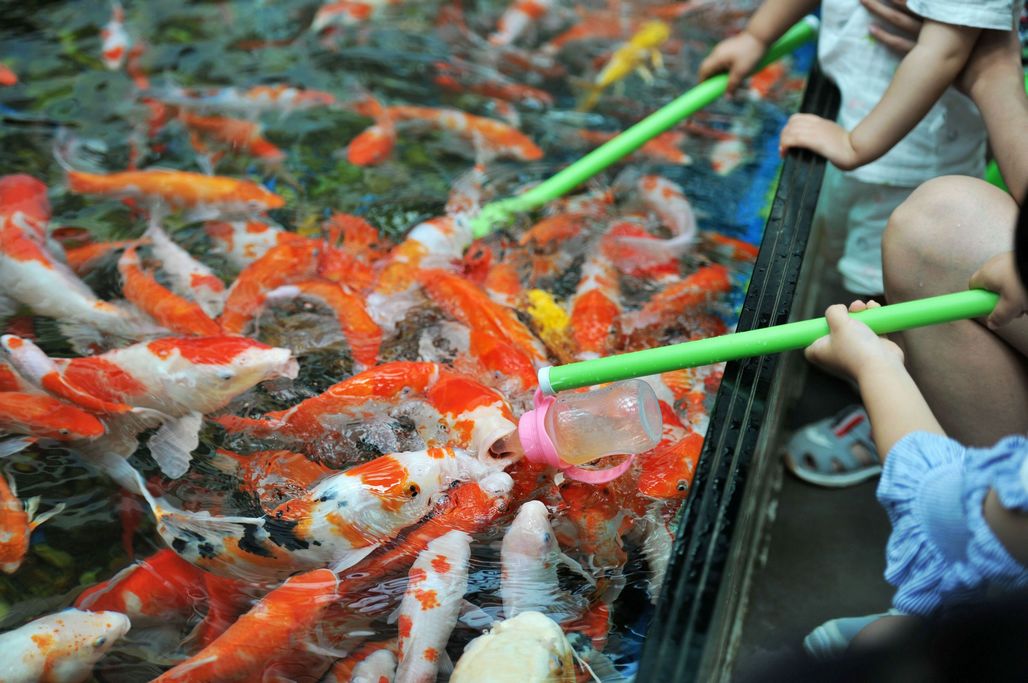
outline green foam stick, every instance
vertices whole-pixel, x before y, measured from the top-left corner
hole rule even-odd
[[[515,214],[532,210],[567,193],[585,181],[593,177],[692,114],[715,101],[726,92],[728,74],[718,74],[700,83],[666,105],[538,185],[522,194],[486,204],[471,222],[475,237],[481,237],[511,222]],[[808,16],[789,29],[782,37],[771,46],[754,71],[763,68],[816,37],[819,24],[817,17]]]
[[[686,368],[804,348],[829,332],[827,321],[823,317],[645,350],[557,366],[541,368],[538,373],[540,386],[544,393],[552,394],[559,391],[640,377]],[[913,328],[988,315],[996,305],[998,294],[984,290],[975,289],[966,291],[884,306],[855,313],[851,316],[865,323],[877,334],[886,334]]]

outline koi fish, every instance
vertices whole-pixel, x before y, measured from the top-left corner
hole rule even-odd
[[[498,21],[496,31],[489,36],[489,41],[492,45],[499,46],[509,45],[515,42],[531,24],[543,18],[553,8],[554,0],[515,0],[504,12]]]
[[[360,24],[373,18],[379,9],[386,6],[400,4],[403,0],[339,0],[323,4],[316,13],[311,25],[311,32],[318,33],[331,26],[350,26]]]
[[[206,146],[196,136],[204,136],[233,150],[241,152],[271,165],[278,165],[284,160],[285,154],[282,150],[264,137],[261,125],[250,121],[234,119],[217,116],[202,116],[185,111],[179,113],[179,118],[193,134],[193,146],[201,154],[207,154]],[[211,160],[214,164],[220,157],[219,153]]]
[[[659,218],[662,225],[667,228],[672,235],[671,239],[660,239],[647,235],[642,237],[620,236],[616,238],[618,243],[632,250],[632,261],[637,267],[672,262],[671,274],[677,276],[677,259],[694,246],[697,240],[698,226],[694,211],[682,188],[677,184],[661,176],[647,175],[640,178],[637,184],[639,194],[647,208]]]
[[[408,575],[408,586],[401,603],[397,622],[399,661],[397,676],[398,680],[414,683],[430,683],[435,680],[441,659],[445,654],[445,648],[458,617],[462,599],[467,590],[471,537],[463,531],[454,530],[434,539],[418,557]]]
[[[102,51],[103,62],[108,70],[119,70],[126,59],[128,51],[131,46],[131,41],[124,27],[124,11],[119,2],[112,2],[112,15],[110,20],[101,31]]]
[[[710,160],[711,168],[720,176],[725,176],[731,173],[748,159],[749,152],[746,145],[741,139],[735,138],[715,141],[710,153]]]
[[[221,327],[205,313],[198,303],[181,297],[164,287],[149,273],[144,270],[135,246],[129,246],[118,260],[118,269],[122,279],[122,292],[127,299],[154,319],[158,324],[176,334],[200,336],[218,336],[221,332]]]
[[[369,368],[378,364],[378,356],[382,339],[382,331],[368,313],[361,299],[347,291],[337,283],[326,280],[309,280],[282,286],[268,292],[266,298],[267,303],[299,297],[312,299],[333,311],[337,316],[342,332],[350,346],[352,355],[359,369]]]
[[[626,329],[631,332],[635,330],[664,322],[700,308],[718,296],[728,292],[731,288],[732,284],[728,268],[719,264],[712,264],[701,267],[680,281],[671,284],[656,294],[639,310],[635,312],[624,321]]]
[[[173,550],[165,548],[126,567],[109,579],[88,588],[76,598],[74,605],[77,609],[94,612],[113,611],[126,615],[135,626],[156,625],[170,621],[183,623],[194,615],[202,602],[203,592],[196,589],[203,583],[205,574],[198,568],[179,557]]]
[[[341,248],[359,258],[369,262],[374,262],[384,257],[392,246],[391,242],[386,238],[373,226],[361,217],[337,212],[324,222],[322,229],[328,236],[328,241],[334,244],[341,243]]]
[[[652,82],[653,77],[643,62],[649,58],[654,68],[662,68],[662,58],[658,48],[670,38],[670,27],[662,21],[651,21],[642,26],[628,42],[616,50],[609,61],[596,77],[578,108],[581,111],[588,111],[593,108],[604,90],[610,86],[622,80],[633,72],[638,72],[647,83]]]
[[[577,350],[577,356],[580,360],[608,355],[612,349],[612,334],[616,331],[621,313],[620,301],[620,288],[617,272],[600,250],[596,250],[583,264],[580,279],[570,303],[571,309],[570,314],[571,336]]]
[[[560,593],[557,575],[557,564],[561,553],[549,520],[549,515],[545,505],[541,501],[533,500],[525,503],[520,507],[514,521],[504,535],[501,550],[501,593],[505,618],[509,619],[525,611],[551,612],[554,608]]]
[[[222,314],[218,322],[228,334],[243,334],[247,326],[259,313],[266,301],[268,292],[294,281],[311,279],[317,275],[318,255],[318,244],[310,240],[286,240],[269,250],[243,270],[228,290]]]
[[[65,509],[65,505],[61,503],[45,513],[36,515],[40,501],[38,496],[25,501],[24,505],[18,497],[14,480],[0,475],[0,570],[8,574],[16,572],[29,548],[30,535],[36,528]]]
[[[155,259],[160,262],[162,269],[169,277],[173,291],[180,296],[193,298],[207,316],[214,317],[220,313],[224,303],[225,289],[224,283],[214,273],[211,269],[191,256],[187,251],[174,242],[160,226],[153,222],[144,234],[144,239],[149,241]]]
[[[436,74],[434,81],[441,89],[454,93],[467,92],[507,102],[535,108],[547,107],[553,105],[553,98],[547,91],[517,82],[492,69],[477,65],[452,57],[448,62],[437,62],[435,66]]]
[[[104,424],[95,416],[79,408],[49,396],[16,392],[0,392],[0,430],[7,432],[57,440],[63,442],[95,439],[103,435],[106,430]]]
[[[191,109],[210,109],[243,115],[256,116],[266,112],[275,111],[285,114],[295,111],[334,105],[338,100],[330,93],[317,90],[300,88],[284,84],[268,84],[255,86],[246,90],[234,87],[190,90],[175,87],[162,90],[149,90],[146,94],[168,104]]]
[[[526,611],[513,618],[496,623],[490,631],[469,643],[458,661],[450,678],[451,683],[475,683],[479,681],[543,681],[555,683],[572,683],[577,680],[574,661],[574,652],[561,627],[550,618],[537,612]]]
[[[79,683],[89,678],[94,666],[131,627],[129,618],[117,612],[87,612],[71,608],[36,619],[17,629],[0,634],[0,668],[6,681],[46,681],[56,683]]]
[[[642,23],[631,19],[627,24],[622,18],[611,12],[586,12],[579,9],[579,21],[570,28],[552,38],[541,46],[540,50],[543,54],[555,55],[572,43],[588,40],[612,41],[622,39],[629,36],[639,28]]]
[[[334,680],[345,681],[352,683],[393,683],[396,674],[398,664],[396,654],[386,647],[382,647],[369,655],[354,666],[351,678],[326,679],[325,683],[333,683]]]
[[[425,123],[470,139],[478,150],[496,157],[503,157],[526,161],[537,161],[543,157],[543,152],[529,137],[507,124],[496,120],[473,115],[456,109],[436,108],[400,105],[387,107],[386,110],[393,120],[398,122],[413,121]]]
[[[64,252],[65,260],[74,273],[80,277],[86,275],[92,271],[102,262],[111,255],[133,245],[145,243],[139,240],[122,240],[116,241],[89,243],[71,247],[65,247]]]
[[[28,307],[36,314],[57,319],[69,336],[78,338],[80,334],[72,327],[84,325],[106,333],[130,339],[136,339],[160,331],[155,325],[138,314],[101,300],[64,264],[57,260],[38,240],[35,233],[19,229],[12,220],[0,221],[0,289],[3,295]]]
[[[304,495],[285,503],[265,517],[221,517],[178,510],[142,491],[156,517],[158,532],[173,549],[189,562],[218,575],[262,582],[282,578],[299,570],[330,566],[337,572],[350,567],[424,516],[452,482],[483,478],[492,469],[462,451],[448,448],[432,448],[421,451],[389,454],[337,474],[323,478]]]
[[[489,453],[494,443],[515,430],[514,417],[508,404],[499,392],[435,363],[395,361],[368,369],[334,385],[319,395],[306,400],[286,410],[268,413],[263,420],[251,420],[228,415],[215,419],[230,431],[248,430],[259,436],[284,435],[305,443],[311,443],[328,433],[334,416],[360,410],[367,404],[408,401],[421,396],[437,411],[451,444],[471,450],[482,460],[499,467],[507,463]],[[434,431],[431,425],[423,425],[424,433],[429,434]]]
[[[338,580],[332,572],[326,569],[317,569],[290,578],[277,588],[270,592],[217,639],[192,657],[169,670],[154,680],[164,683],[175,681],[244,681],[260,675],[266,663],[297,648],[313,630],[328,607],[336,601]]]
[[[97,174],[67,169],[70,191],[81,194],[92,194],[163,202],[174,209],[188,209],[205,216],[212,211],[222,215],[251,215],[282,207],[285,201],[279,196],[250,181],[220,176],[213,176],[176,170],[154,169]]]
[[[565,515],[555,518],[554,530],[561,547],[573,548],[584,558],[583,565],[594,573],[617,572],[627,562],[627,555],[623,547],[622,537],[632,526],[634,515],[622,505],[622,498],[616,490],[609,485],[597,486],[567,480],[558,487]]]
[[[241,270],[260,258],[272,247],[288,242],[301,242],[305,239],[299,235],[260,221],[252,220],[250,221],[218,222],[209,222],[204,225],[205,232],[215,242],[219,253],[223,254],[234,268]]]

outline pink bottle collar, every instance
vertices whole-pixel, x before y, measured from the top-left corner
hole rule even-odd
[[[545,429],[545,417],[555,401],[555,397],[545,395],[538,388],[534,395],[534,409],[523,414],[518,423],[518,434],[527,459],[531,461],[548,465],[559,469],[568,477],[585,483],[600,484],[609,482],[625,473],[631,465],[636,456],[632,455],[616,466],[605,469],[583,469],[565,462],[559,457],[556,448]]]

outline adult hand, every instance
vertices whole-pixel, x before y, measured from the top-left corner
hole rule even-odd
[[[869,31],[874,38],[884,45],[902,54],[906,54],[914,47],[923,22],[922,19],[908,10],[906,0],[893,0],[889,3],[882,0],[861,0],[861,4],[871,13],[875,21],[871,23]]]
[[[838,375],[859,380],[862,373],[886,369],[903,370],[903,353],[899,346],[886,338],[877,336],[866,324],[852,318],[844,305],[838,304],[828,308],[825,314],[831,334],[814,341],[804,352],[807,359]],[[865,309],[879,307],[876,302],[854,301],[849,308],[849,312],[857,312]]]
[[[1000,297],[993,312],[987,317],[987,326],[994,330],[1007,324],[1028,312],[1028,294],[1020,282],[1014,258],[1013,251],[998,254],[989,259],[971,277],[969,284],[970,288],[980,288],[998,293]]]

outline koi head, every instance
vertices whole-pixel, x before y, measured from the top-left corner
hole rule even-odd
[[[130,619],[122,613],[110,611],[91,612],[71,608],[37,619],[24,627],[27,639],[31,639],[31,645],[26,644],[26,650],[30,647],[38,648],[40,659],[46,661],[48,671],[54,680],[84,680],[89,677],[94,666],[130,628]]]
[[[271,347],[251,339],[242,337],[225,336],[221,337],[169,338],[155,340],[147,344],[147,349],[165,363],[163,374],[171,378],[189,377],[188,385],[180,388],[189,394],[188,404],[202,403],[202,412],[216,409],[262,381],[280,377],[295,378],[298,372],[298,364],[288,349]]]
[[[363,22],[370,18],[374,8],[372,4],[361,2],[354,2],[350,0],[344,0],[323,5],[316,14],[311,26],[311,30],[316,33],[333,26],[352,26]]]
[[[104,434],[106,430],[102,422],[94,415],[71,405],[59,404],[50,412],[49,417],[52,422],[52,431],[46,433],[42,430],[35,432],[41,436],[45,436],[60,441],[69,441],[98,438]]]
[[[637,48],[653,48],[659,46],[670,37],[670,27],[665,22],[659,21],[651,21],[644,25],[629,41],[631,45]]]
[[[512,553],[544,562],[559,552],[557,541],[549,520],[549,515],[545,505],[541,501],[534,500],[525,503],[520,507],[514,521],[504,536],[502,547],[504,554]]]
[[[256,139],[251,142],[249,148],[251,155],[270,163],[279,163],[283,161],[285,157],[285,153],[278,147],[269,141],[264,139]]]
[[[255,213],[283,207],[285,203],[284,198],[266,189],[262,186],[255,183],[242,183],[237,191],[237,197],[239,202]]]

